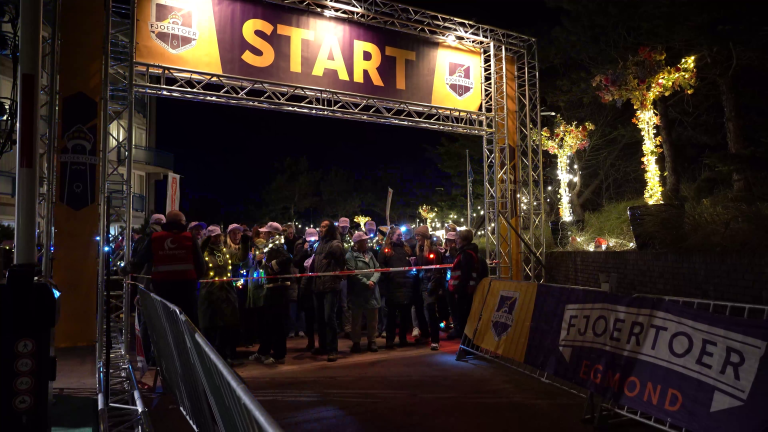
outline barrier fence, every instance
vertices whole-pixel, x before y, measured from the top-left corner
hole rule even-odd
[[[163,383],[177,399],[180,409],[192,426],[199,431],[216,431],[226,432],[245,431],[281,431],[281,429],[253,396],[239,377],[218,354],[183,312],[176,306],[160,298],[139,286],[141,311],[147,323],[159,371],[163,379]]]
[[[768,424],[768,415],[763,408],[768,398],[768,361],[764,356],[768,342],[768,306],[657,296],[622,296],[595,289],[511,281],[485,279],[474,294],[472,311],[457,354],[457,360],[475,356],[501,363],[586,398],[584,418],[598,426],[622,420],[633,419],[666,431],[764,430]]]

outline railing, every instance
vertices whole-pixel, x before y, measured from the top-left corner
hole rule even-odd
[[[134,145],[133,158],[134,162],[173,170],[174,164],[174,154],[158,150],[154,148],[137,146]]]
[[[135,193],[133,195],[132,207],[133,211],[141,213],[145,213],[145,196],[141,194]],[[123,200],[126,198],[120,194],[115,194],[110,197],[110,205],[114,208],[119,208],[123,207]]]
[[[225,432],[244,431],[282,431],[279,426],[256,400],[239,377],[218,354],[183,312],[176,306],[139,287],[141,310],[146,320],[164,386],[168,387],[177,400],[181,410],[191,425],[198,431],[217,431]]]

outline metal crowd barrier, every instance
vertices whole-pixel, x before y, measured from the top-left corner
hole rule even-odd
[[[686,429],[673,424],[669,421],[617,403],[611,400],[604,400],[584,388],[564,380],[549,375],[545,372],[533,367],[503,356],[473,343],[482,318],[481,313],[474,328],[473,337],[468,337],[465,332],[462,336],[456,360],[462,360],[474,357],[484,358],[512,368],[578,395],[586,398],[583,419],[592,421],[597,426],[629,419],[636,420],[662,430],[673,432],[687,432]],[[759,319],[768,320],[768,306],[667,296],[635,295],[639,297],[649,297],[660,298],[680,304],[698,310],[705,310],[713,314],[750,319]],[[491,290],[489,289],[483,301],[483,307]],[[581,289],[600,290],[596,288],[577,287]]]
[[[139,286],[141,309],[147,323],[157,363],[164,385],[176,398],[182,412],[193,427],[199,431],[242,432],[249,431],[282,431],[277,424],[253,396],[237,374],[231,369],[188,318],[179,308]]]

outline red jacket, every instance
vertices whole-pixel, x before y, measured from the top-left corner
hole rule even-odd
[[[151,245],[153,261],[152,274],[152,279],[160,281],[171,280],[197,280],[197,274],[195,270],[194,255],[195,242],[190,232],[175,233],[166,231],[162,231],[153,234],[151,238]]]

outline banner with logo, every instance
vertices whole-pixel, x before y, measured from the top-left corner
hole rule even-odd
[[[137,61],[279,82],[475,111],[479,109],[481,100],[481,54],[475,49],[375,26],[356,23],[306,10],[269,3],[240,0],[137,0],[138,19],[136,57]]]
[[[475,326],[468,324],[464,331],[470,338],[474,337],[475,344],[520,362],[524,360],[528,338],[528,332],[535,301],[537,288],[537,283],[499,280],[487,278],[480,283],[475,293],[473,304],[468,323],[477,323],[481,315],[484,319],[479,321],[476,333]]]
[[[475,295],[472,312],[466,332],[471,338],[482,307],[483,312],[475,339],[478,345],[583,387],[603,397],[663,419],[668,419],[675,425],[698,431],[733,430],[766,430],[768,424],[768,360],[765,355],[768,338],[768,321],[719,316],[658,299],[643,297],[626,297],[595,290],[540,284],[535,288],[516,282],[484,282]],[[526,292],[535,296],[530,314],[524,312]]]
[[[180,190],[180,175],[171,173],[168,176],[167,189],[166,210],[166,214],[173,210],[179,210]]]

